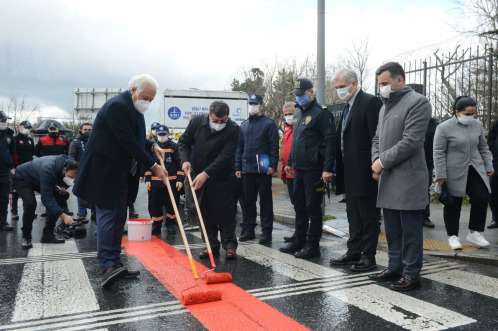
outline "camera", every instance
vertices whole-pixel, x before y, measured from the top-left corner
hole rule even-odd
[[[78,221],[73,219],[74,223],[71,225],[67,225],[63,222],[58,226],[56,227],[55,232],[66,239],[74,238],[77,239],[85,238],[86,236],[86,229],[83,223],[84,222]]]

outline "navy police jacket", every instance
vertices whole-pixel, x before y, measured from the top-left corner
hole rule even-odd
[[[15,152],[15,141],[13,135],[14,131],[9,128],[5,130],[0,131],[0,175],[9,172],[13,167],[14,169],[14,164],[13,160]]]
[[[279,141],[278,130],[275,122],[264,115],[252,115],[240,125],[238,144],[235,160],[235,170],[244,173],[258,173],[258,165],[256,155],[263,154],[268,154],[270,159],[270,166],[277,171],[279,152]]]
[[[287,162],[293,169],[302,171],[315,170],[320,170],[328,172],[333,172],[335,156],[335,130],[334,119],[332,115],[328,110],[324,109],[317,103],[315,98],[305,110],[299,106],[294,118],[294,130],[290,156]]]

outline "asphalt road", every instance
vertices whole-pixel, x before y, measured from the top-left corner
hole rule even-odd
[[[223,299],[218,302],[184,307],[178,299],[178,294],[186,284],[196,284],[191,277],[180,235],[163,235],[147,243],[132,243],[125,240],[123,260],[128,267],[142,271],[139,279],[118,281],[109,289],[102,289],[99,284],[99,270],[96,258],[95,224],[87,223],[87,238],[69,241],[62,245],[39,244],[43,222],[40,218],[35,221],[33,233],[34,248],[27,251],[21,248],[21,221],[12,221],[14,232],[0,232],[0,330],[98,329],[103,330],[277,330],[309,329],[314,330],[497,330],[498,268],[428,257],[424,263],[421,289],[405,293],[398,293],[388,289],[388,284],[371,283],[366,274],[355,274],[344,268],[330,268],[329,258],[341,256],[346,249],[344,240],[326,235],[322,238],[321,257],[307,261],[277,251],[284,245],[283,236],[291,234],[292,229],[286,225],[275,224],[272,244],[259,245],[256,240],[239,244],[237,260],[227,261],[223,254],[217,261],[217,272],[229,272],[233,277],[233,284],[214,285],[223,292]],[[198,232],[188,232],[187,236],[201,271],[209,266],[209,261],[199,260],[196,256],[205,248]],[[141,217],[147,217],[146,193],[142,186],[136,206]],[[379,250],[377,258],[379,272],[387,263],[387,253]],[[70,205],[76,213],[75,200],[71,196]],[[39,205],[37,212],[39,216],[43,211]]]

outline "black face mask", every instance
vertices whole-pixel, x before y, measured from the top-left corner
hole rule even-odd
[[[58,132],[54,131],[56,132],[49,132],[49,136],[53,138],[59,137],[58,136]]]
[[[80,134],[86,139],[88,139],[90,135],[91,131],[85,131]]]

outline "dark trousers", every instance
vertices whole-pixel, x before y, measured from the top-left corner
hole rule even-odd
[[[430,217],[430,203],[431,201],[430,188],[433,182],[433,167],[428,167],[429,182],[428,183],[428,190],[429,202],[425,208],[421,212],[421,217],[423,220],[431,218]]]
[[[0,174],[0,226],[7,225],[7,220],[9,201],[9,196],[11,187],[11,180],[10,182],[11,174],[9,170],[7,172]]]
[[[120,190],[120,195],[115,205],[111,208],[105,208],[96,204],[97,234],[97,257],[102,274],[109,268],[117,264],[121,263],[120,257],[121,251],[121,244],[124,226],[126,221],[127,209],[127,197],[128,190],[126,178],[124,178],[122,185],[115,189]]]
[[[272,176],[265,174],[243,174],[243,185],[245,197],[245,204],[247,216],[247,222],[242,224],[242,229],[245,230],[254,231],[256,224],[257,210],[256,205],[258,194],[259,192],[260,215],[262,230],[263,233],[271,235],[273,227],[273,218],[274,220],[272,195],[271,184]]]
[[[489,192],[481,177],[473,167],[469,166],[466,188],[466,192],[469,197],[471,205],[469,225],[469,229],[480,232],[484,231],[487,212],[487,207],[489,199]],[[463,197],[453,197],[454,203],[451,205],[445,205],[443,210],[444,214],[444,220],[446,229],[448,236],[458,236],[460,215]]]
[[[134,204],[136,200],[139,188],[139,186],[140,168],[137,168],[137,170],[134,176],[130,174],[128,174],[127,179],[128,190],[127,205],[129,206]]]
[[[386,236],[388,244],[388,255],[389,259],[388,266],[388,270],[406,275],[413,278],[418,278],[422,267],[423,255],[423,222],[420,218],[420,210],[410,211],[412,210],[396,210],[383,208]]]
[[[294,178],[286,178],[287,184],[288,193],[290,198],[291,203],[294,205],[294,195],[293,188]]]
[[[498,174],[496,171],[490,179],[490,183],[491,191],[489,203],[492,212],[493,218],[494,221],[498,215]]]
[[[242,214],[242,220],[241,227],[244,228],[244,224],[248,224],[247,213],[245,202],[245,196],[244,191],[243,180],[238,178],[237,177],[236,182],[235,199],[236,203],[238,202],[240,206]]]
[[[19,195],[23,202],[23,216],[22,220],[23,224],[22,228],[23,238],[30,239],[32,238],[32,225],[34,220],[37,204],[35,196],[35,191],[33,186],[25,181],[20,179],[14,178],[14,187]],[[54,229],[57,221],[60,215],[54,215],[48,212],[45,226],[42,232],[47,235],[53,234]],[[57,203],[61,206],[62,202],[67,201],[54,191],[54,197]]]
[[[150,192],[150,196],[148,208],[151,219],[157,224],[161,226],[163,218],[163,208],[167,209],[166,210],[166,214],[165,225],[168,226],[174,225],[177,223],[173,205],[173,203],[177,204],[179,200],[179,195],[175,188],[176,180],[170,182],[171,187],[172,185],[173,195],[175,199],[174,203],[171,200],[168,191],[166,187],[161,187],[157,188],[153,187]]]
[[[348,255],[352,257],[375,259],[379,229],[378,218],[376,205],[377,195],[373,194],[365,197],[352,197],[348,195],[346,199],[347,218],[348,218],[350,236],[347,243],[348,251]]]
[[[237,240],[235,232],[236,224],[235,220],[229,223],[223,224],[219,224],[205,223],[206,232],[208,237],[209,242],[213,251],[219,251],[220,247],[220,242],[218,239],[218,232],[220,233],[221,245],[225,250],[230,249],[237,249]]]
[[[322,219],[323,215],[321,206],[323,199],[323,185],[321,178],[322,170],[313,170],[307,171],[295,170],[293,183],[294,207],[296,214],[296,229],[295,233],[298,241],[302,243],[306,242],[310,246],[318,246],[322,233]]]

